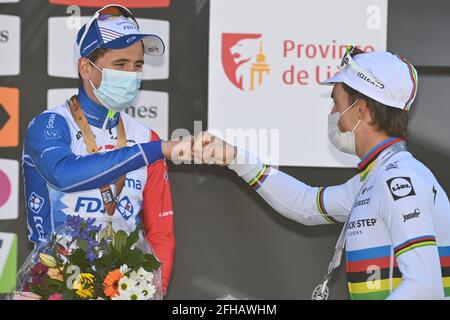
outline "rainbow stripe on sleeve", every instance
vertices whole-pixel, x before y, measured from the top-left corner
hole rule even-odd
[[[256,177],[251,180],[248,182],[249,186],[253,188],[254,190],[258,190],[259,188],[263,183],[269,174],[270,172],[270,166],[264,164],[262,168],[256,176]]]
[[[436,241],[435,237],[431,235],[426,235],[428,236],[424,236],[411,239],[399,245],[394,249],[395,257],[397,258],[402,254],[409,251],[419,247],[428,246],[432,245],[436,246]]]
[[[330,223],[337,223],[338,221],[331,216],[327,211],[324,206],[324,192],[326,188],[325,187],[321,187],[318,191],[316,201],[318,210],[325,220]]]

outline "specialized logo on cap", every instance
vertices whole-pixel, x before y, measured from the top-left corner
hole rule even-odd
[[[365,81],[370,84],[380,89],[384,89],[385,87],[385,85],[381,82],[378,80],[374,80],[370,78],[363,73],[362,72],[358,72],[357,75],[357,77],[361,78],[364,82]]]
[[[44,200],[43,198],[39,196],[34,192],[30,195],[30,197],[28,202],[28,206],[30,210],[36,214],[38,214],[43,206],[45,201]]]
[[[411,182],[411,178],[407,177],[397,177],[387,180],[387,184],[393,197],[394,201],[396,201],[402,198],[415,195],[415,191]]]
[[[270,66],[266,62],[266,56],[263,50],[263,43],[261,40],[262,34],[244,34],[222,33],[222,61],[225,73],[230,81],[238,88],[244,91],[251,91],[263,84],[265,75],[270,72]]]

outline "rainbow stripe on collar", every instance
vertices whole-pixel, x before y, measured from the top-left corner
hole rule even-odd
[[[392,137],[381,142],[365,155],[363,159],[359,162],[357,168],[360,174],[360,181],[364,181],[378,156],[387,148],[392,145],[396,143],[404,140],[404,138]]]

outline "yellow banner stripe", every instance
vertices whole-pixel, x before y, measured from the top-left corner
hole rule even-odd
[[[358,294],[376,292],[389,290],[390,288],[390,280],[388,279],[384,279],[382,280],[378,280],[356,283],[348,283],[349,292],[353,294]],[[402,278],[393,278],[392,285],[393,283],[393,289],[397,288],[400,284],[402,282]]]

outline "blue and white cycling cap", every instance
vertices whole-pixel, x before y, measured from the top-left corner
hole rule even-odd
[[[138,22],[131,12],[126,7],[116,4],[112,4],[99,9],[93,16],[90,21],[81,28],[77,35],[75,43],[75,55],[76,63],[82,57],[86,57],[98,48],[119,49],[128,47],[141,40],[144,46],[144,53],[153,56],[160,56],[164,54],[165,46],[162,40],[159,36],[152,34],[144,34],[140,31]]]

